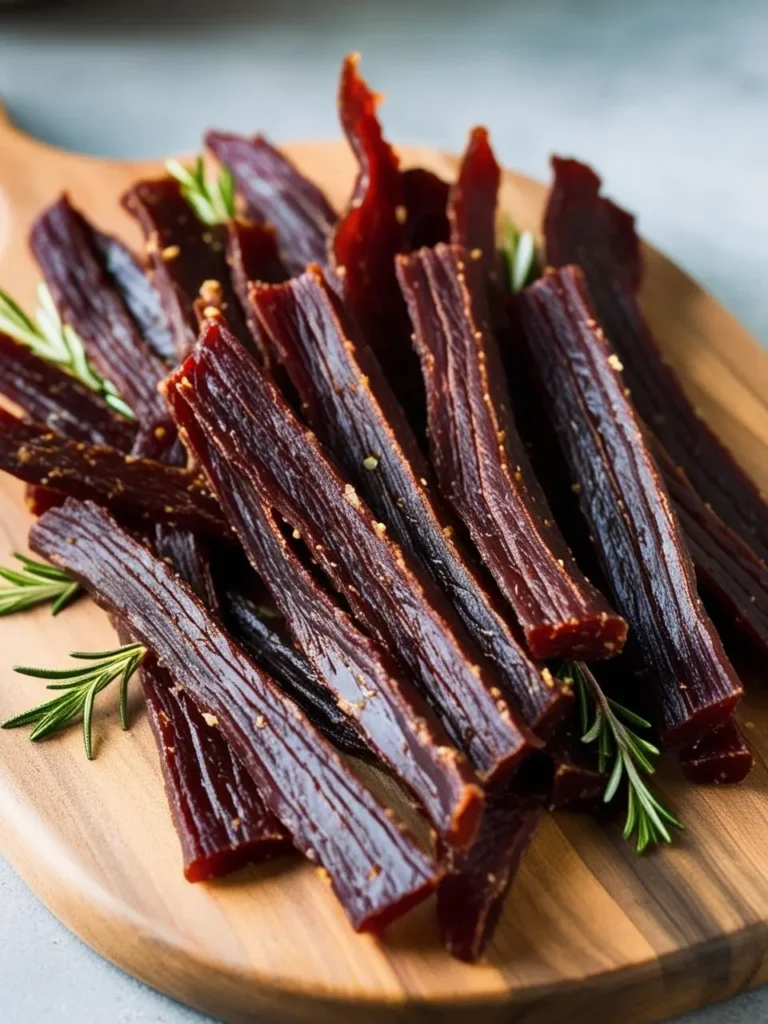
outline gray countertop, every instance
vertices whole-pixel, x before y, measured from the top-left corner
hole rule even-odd
[[[583,157],[600,169],[612,194],[640,215],[641,232],[698,278],[764,342],[768,342],[768,303],[764,301],[768,259],[768,202],[765,195],[768,166],[768,8],[763,0],[581,0],[461,0],[323,0],[109,0],[71,1],[0,13],[0,95],[21,127],[61,147],[121,157],[192,151],[205,126],[265,131],[275,139],[336,137],[334,98],[339,58],[353,48],[364,53],[363,73],[388,96],[382,115],[391,138],[459,149],[471,124],[488,123],[499,155],[507,164],[544,179],[551,150]],[[6,1024],[130,1024],[153,1021],[176,1024],[204,1019],[155,993],[105,963],[58,924],[0,858],[0,1019]],[[759,992],[690,1016],[688,1024],[735,1024],[768,1018],[768,992]]]

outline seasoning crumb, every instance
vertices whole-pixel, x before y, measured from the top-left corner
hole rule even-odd
[[[345,484],[344,489],[344,499],[355,508],[360,508],[361,502],[354,487],[350,484]]]
[[[223,288],[219,281],[214,279],[205,279],[199,289],[199,295],[207,305],[220,305],[223,300]]]
[[[407,208],[403,205],[397,205],[395,209],[395,214],[397,222],[402,225],[406,223],[408,218],[407,212]]]
[[[374,523],[374,528],[377,534],[383,536],[386,531],[386,524],[379,522]]]
[[[261,714],[256,717],[256,725],[257,729],[261,729],[265,728],[266,724],[266,718]]]
[[[204,308],[203,313],[204,318],[216,318],[221,316],[221,312],[216,306],[209,305]]]
[[[482,259],[483,254],[481,248],[473,248],[470,253],[470,258],[475,261]]]
[[[217,716],[209,713],[203,713],[202,716],[208,726],[215,727],[219,725],[219,721]]]
[[[164,262],[168,262],[178,257],[180,253],[180,247],[177,245],[171,245],[164,248],[161,253],[161,257]]]
[[[242,819],[238,817],[231,819],[231,826],[235,829],[239,829],[242,825]]]
[[[293,529],[292,534],[293,539],[298,540],[302,537],[298,529]]]
[[[370,455],[363,459],[363,467],[367,470],[372,471],[376,469],[378,465],[379,461],[378,456]]]
[[[621,372],[624,368],[622,363],[618,356],[614,352],[608,356],[608,363],[612,368],[618,372]]]
[[[571,491],[575,494],[579,494],[581,491],[581,484],[577,482],[571,485]]]

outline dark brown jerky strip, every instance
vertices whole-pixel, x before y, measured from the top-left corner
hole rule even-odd
[[[470,134],[466,149],[461,162],[457,179],[451,190],[448,211],[450,226],[450,242],[462,247],[482,262],[488,283],[498,285],[499,271],[496,241],[495,218],[501,175],[501,171],[491,148],[487,128],[475,127]]]
[[[550,810],[563,809],[582,810],[593,809],[601,802],[609,777],[598,769],[597,762],[589,747],[585,746],[581,740],[582,730],[577,716],[573,714],[547,750],[551,763],[551,774],[546,804]]]
[[[153,274],[153,281],[159,292],[174,339],[177,359],[183,358],[196,342],[198,323],[195,304],[203,285],[213,282],[221,289],[220,304],[237,336],[244,342],[248,337],[247,326],[233,287],[226,259],[227,225],[207,225],[200,222],[182,194],[179,182],[172,178],[138,182],[123,197],[122,204],[138,221],[146,238],[147,254]]]
[[[28,483],[54,487],[70,496],[84,500],[92,499],[130,517],[166,522],[173,525],[220,535],[228,532],[217,504],[207,491],[202,480],[190,471],[122,453],[111,447],[67,440],[54,435],[39,425],[25,423],[0,407],[0,469]]]
[[[520,310],[526,345],[534,360],[571,474],[579,486],[579,500],[615,601],[627,619],[643,657],[650,668],[659,728],[666,743],[679,749],[694,743],[730,716],[743,690],[722,648],[722,644],[697,595],[692,563],[667,491],[645,441],[642,426],[628,398],[620,372],[621,365],[595,321],[580,269],[570,267],[550,273],[522,294]]]
[[[39,217],[32,229],[31,246],[61,317],[80,337],[96,370],[113,385],[138,419],[148,424],[165,423],[168,418],[167,410],[156,388],[167,369],[144,343],[138,326],[120,295],[111,282],[95,239],[95,231],[82,215],[72,207],[66,196],[62,197]]]
[[[227,456],[240,474],[249,475],[267,502],[300,534],[328,578],[347,601],[356,619],[385,646],[389,645],[421,685],[454,741],[464,750],[483,777],[490,779],[508,772],[538,741],[520,721],[485,672],[453,611],[431,581],[387,538],[384,524],[377,522],[351,485],[341,477],[313,435],[296,418],[270,380],[222,325],[210,323],[184,369],[190,385],[176,390],[195,401],[195,412],[207,416],[206,427],[216,431],[216,443],[225,445]]]
[[[20,407],[28,417],[60,435],[70,439],[110,445],[122,451],[130,450],[136,430],[135,424],[113,412],[100,396],[73,377],[49,362],[40,358],[7,335],[0,333],[0,393]]]
[[[407,169],[401,172],[403,199],[407,215],[405,227],[406,231],[406,247],[409,252],[425,246],[431,246],[450,240],[450,228],[447,211],[450,189],[449,184],[432,172],[423,168],[416,167]]]
[[[238,220],[233,220],[228,225],[227,261],[230,268],[233,286],[244,314],[254,348],[264,365],[270,366],[273,360],[250,304],[249,293],[252,282],[259,281],[276,284],[286,279],[287,274],[278,254],[275,232],[271,226]]]
[[[373,749],[417,797],[441,838],[453,846],[466,846],[474,836],[482,807],[482,795],[463,756],[450,746],[440,725],[385,651],[353,627],[348,617],[314,580],[290,549],[248,467],[223,456],[233,448],[227,432],[221,432],[216,415],[206,416],[206,399],[190,356],[168,389],[168,396],[180,429],[207,473],[229,518],[259,575],[268,586],[295,639],[328,687],[334,692],[343,711],[353,718]]]
[[[173,338],[160,295],[145,270],[131,250],[115,237],[95,231],[94,242],[102,258],[104,267],[114,287],[119,293],[137,325],[145,342],[158,358],[171,363],[175,361],[175,348]]]
[[[575,161],[554,158],[555,180],[544,219],[548,262],[556,266],[572,263],[582,266],[601,323],[623,363],[625,383],[631,389],[633,402],[676,464],[681,467],[699,495],[752,548],[758,557],[768,564],[768,507],[764,496],[692,406],[675,371],[667,364],[635,298],[642,272],[640,248],[632,217],[599,194],[601,180],[586,166]]]
[[[570,691],[556,684],[547,670],[540,672],[525,655],[491,595],[455,538],[453,524],[429,488],[430,471],[402,411],[372,352],[354,329],[317,267],[305,274],[284,285],[256,288],[252,294],[253,305],[299,397],[305,416],[379,519],[388,525],[411,558],[423,563],[450,599],[475,645],[491,660],[505,689],[512,694],[527,724],[542,737],[549,735],[570,705]]]
[[[403,825],[371,796],[335,750],[269,676],[260,670],[214,619],[190,590],[165,564],[125,532],[106,512],[94,505],[71,502],[47,514],[33,527],[30,538],[33,549],[80,580],[102,606],[121,617],[175,678],[184,679],[187,692],[206,713],[216,715],[220,729],[255,782],[267,808],[284,824],[300,852],[326,869],[333,888],[356,930],[377,930],[421,900],[434,888],[440,874],[432,859],[420,850]]]
[[[206,135],[205,144],[220,162],[229,168],[235,179],[238,191],[246,201],[252,214],[260,221],[273,225],[277,232],[281,257],[290,276],[303,272],[309,263],[315,262],[325,266],[328,258],[328,248],[337,215],[321,190],[308,179],[277,149],[262,136],[248,137],[213,131]]]
[[[754,767],[754,758],[735,720],[731,718],[722,723],[717,729],[680,754],[681,765],[686,778],[697,784],[736,784],[742,782]]]
[[[439,887],[437,909],[441,936],[449,953],[460,960],[474,962],[480,959],[498,921],[507,895],[517,872],[521,860],[532,839],[542,811],[542,801],[537,797],[519,795],[509,788],[490,797],[478,837],[458,873],[447,875]]]
[[[25,491],[25,505],[32,516],[39,517],[47,511],[60,505],[66,500],[66,495],[52,488],[27,484]]]
[[[519,619],[531,654],[538,658],[566,657],[580,659],[611,657],[621,651],[626,635],[626,624],[580,572],[557,527],[531,467],[507,405],[505,382],[495,342],[489,329],[482,260],[470,258],[462,248],[442,245],[398,260],[398,273],[410,310],[426,388],[431,458],[442,494],[466,526],[481,557]]]

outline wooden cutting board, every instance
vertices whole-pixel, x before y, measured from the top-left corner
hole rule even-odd
[[[113,699],[103,694],[96,718],[97,760],[86,762],[78,728],[47,743],[31,744],[23,731],[0,733],[0,849],[43,901],[81,938],[119,966],[159,989],[227,1021],[464,1021],[476,1011],[485,1024],[503,1021],[637,1024],[661,1019],[768,980],[768,696],[757,686],[739,712],[759,762],[745,785],[725,790],[687,786],[673,765],[665,765],[657,783],[665,798],[687,824],[675,846],[641,858],[620,838],[619,823],[566,814],[546,818],[525,860],[485,963],[472,967],[451,961],[441,949],[430,902],[391,929],[383,942],[354,934],[326,885],[311,866],[296,859],[246,871],[221,883],[193,886],[183,880],[178,845],[167,812],[155,748],[137,699],[130,733],[120,733]],[[644,307],[697,404],[751,473],[768,489],[768,356],[718,303],[659,254],[648,250]],[[161,165],[118,163],[61,152],[26,138],[6,122],[0,125],[0,285],[30,307],[37,276],[25,244],[34,215],[65,188],[99,225],[139,243],[134,226],[118,207],[117,196],[136,176],[157,173]],[[68,650],[110,647],[115,637],[102,613],[84,600],[54,621],[44,610],[0,621],[0,717],[5,718],[43,698],[43,683],[13,675],[16,662],[62,666]],[[288,153],[342,206],[349,192],[355,167],[344,144],[289,145]],[[17,482],[0,477],[0,554],[23,548],[30,523]],[[503,204],[520,227],[537,229],[545,193],[542,186],[509,171],[504,178]],[[421,164],[451,178],[455,159],[412,147],[402,150],[405,164]]]

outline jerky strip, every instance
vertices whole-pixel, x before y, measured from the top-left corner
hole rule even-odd
[[[447,211],[450,188],[449,184],[431,171],[419,167],[407,169],[401,172],[403,199],[407,215],[406,222],[406,251],[412,251],[425,246],[431,246],[450,240],[450,228]]]
[[[168,420],[167,410],[157,391],[157,385],[167,369],[143,342],[139,328],[120,295],[111,282],[96,242],[95,231],[83,216],[71,206],[67,197],[63,196],[37,219],[32,229],[31,246],[61,317],[80,337],[96,370],[113,385],[138,418],[149,424],[162,423]]]
[[[743,690],[722,648],[722,644],[697,595],[694,574],[681,529],[657,467],[644,440],[643,428],[628,398],[619,371],[621,366],[595,321],[580,269],[570,267],[552,272],[522,294],[520,312],[527,346],[536,365],[573,479],[578,482],[580,503],[616,602],[630,624],[645,661],[649,664],[661,736],[672,747],[685,748],[729,718]]]
[[[279,256],[274,229],[270,226],[236,220],[228,224],[227,261],[230,268],[233,286],[246,319],[247,327],[255,349],[265,366],[270,366],[273,361],[249,301],[249,292],[252,281],[276,283],[286,280],[287,275]]]
[[[239,192],[247,202],[251,213],[260,221],[273,225],[277,232],[281,257],[291,276],[301,273],[311,261],[326,266],[329,241],[338,216],[321,190],[308,179],[277,149],[262,136],[248,137],[219,132],[208,132],[204,142],[220,163],[228,167],[234,177]]]
[[[122,451],[130,450],[135,432],[135,425],[111,411],[102,398],[75,378],[32,352],[5,334],[0,333],[0,393],[20,407],[30,419],[46,426],[50,430],[69,439],[110,445]]]
[[[92,499],[128,516],[226,535],[227,531],[217,504],[207,491],[202,480],[190,471],[125,454],[110,447],[66,440],[49,432],[42,426],[25,423],[0,407],[0,469],[28,483],[53,487],[75,498]]]
[[[249,471],[243,463],[227,461],[232,445],[214,417],[206,417],[206,396],[201,396],[197,373],[190,356],[169,387],[168,396],[178,423],[221,498],[227,515],[261,578],[268,585],[296,640],[338,700],[341,708],[355,720],[368,742],[419,800],[440,836],[450,845],[461,847],[472,841],[482,808],[482,795],[464,758],[448,744],[447,738],[418,694],[402,679],[393,661],[368,638],[357,631],[335,602],[323,591],[290,550],[271,514],[270,505],[248,479]]]
[[[624,365],[624,377],[638,411],[658,437],[675,464],[680,466],[703,501],[711,505],[724,522],[748,543],[758,557],[768,564],[768,507],[764,496],[702,419],[689,400],[675,371],[667,364],[636,300],[642,272],[641,254],[632,216],[599,195],[601,182],[591,169],[575,161],[553,158],[555,180],[544,219],[548,262],[556,266],[574,262],[582,267],[600,321]]]
[[[454,526],[428,488],[429,469],[395,396],[390,389],[372,352],[353,328],[319,270],[311,267],[307,273],[282,286],[256,288],[252,293],[252,303],[299,396],[305,416],[379,519],[387,524],[412,559],[423,564],[450,599],[475,645],[491,660],[505,689],[513,695],[527,724],[542,737],[550,734],[570,704],[570,692],[554,682],[549,672],[540,673],[523,652],[489,592],[454,537]]]
[[[496,243],[495,218],[501,175],[501,170],[491,149],[487,128],[475,127],[471,131],[465,152],[461,162],[458,177],[451,190],[448,208],[451,243],[462,247],[472,254],[472,258],[481,260],[488,282],[498,284],[498,261]]]
[[[334,749],[278,687],[222,629],[194,594],[165,564],[126,533],[105,511],[93,505],[69,502],[62,508],[48,513],[31,529],[32,548],[77,578],[104,607],[121,617],[176,678],[184,678],[187,691],[199,706],[217,718],[220,729],[255,782],[266,806],[285,825],[300,852],[326,869],[335,892],[357,930],[377,930],[424,898],[439,879],[434,862],[418,848],[406,828],[371,796]]]
[[[529,463],[506,401],[504,375],[489,326],[480,259],[469,259],[461,248],[442,245],[398,260],[398,273],[410,310],[428,398],[430,451],[442,494],[464,522],[481,557],[519,619],[531,654],[540,659],[559,657],[580,659],[612,657],[622,649],[628,627],[580,572],[557,527]]]
[[[344,481],[312,434],[304,429],[267,376],[219,323],[208,323],[200,344],[183,368],[190,385],[177,389],[194,407],[240,474],[250,477],[274,510],[298,531],[335,588],[345,597],[356,619],[382,644],[391,646],[428,695],[449,734],[488,780],[511,769],[537,743],[475,660],[476,654],[452,611],[429,579],[422,576],[386,535],[386,527],[375,520],[352,486]]]
[[[731,718],[727,720],[711,733],[700,740],[689,749],[681,753],[681,763],[684,774],[689,781],[699,784],[736,784],[742,782],[754,767],[754,758],[735,721]]]

